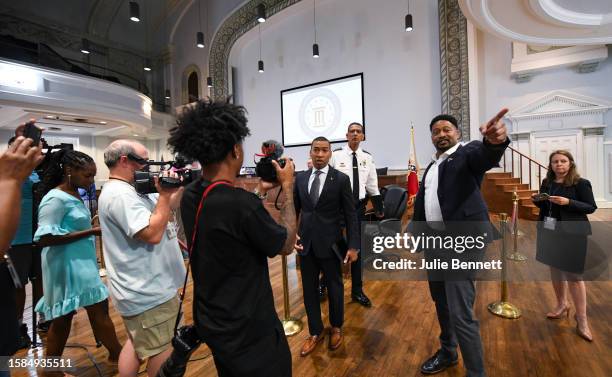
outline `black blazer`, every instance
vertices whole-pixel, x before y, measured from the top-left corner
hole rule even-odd
[[[560,229],[568,233],[587,235],[592,234],[591,227],[587,215],[594,212],[597,208],[594,198],[590,181],[586,179],[580,178],[577,184],[563,188],[561,192],[554,192],[554,196],[563,196],[570,200],[568,205],[564,206],[558,206],[560,216],[559,221],[568,221],[573,223],[564,225],[560,223]],[[540,208],[539,221],[543,221],[545,216],[549,214],[550,205],[555,205],[547,201],[534,202],[534,204]],[[545,179],[540,188],[540,192],[550,194],[550,186]],[[541,228],[541,222],[537,225]]]
[[[444,222],[459,222],[470,221],[475,227],[472,232],[480,234],[487,233],[487,242],[492,241],[497,233],[490,221],[487,207],[481,192],[480,188],[484,175],[489,169],[499,166],[499,162],[511,140],[508,139],[505,143],[498,145],[493,145],[486,142],[474,141],[460,147],[443,162],[439,165],[438,174],[438,186],[437,193]],[[427,168],[415,200],[413,221],[408,229],[414,233],[420,231],[428,231],[424,228],[425,216],[425,179],[433,162]]]
[[[360,249],[360,243],[357,217],[349,177],[343,173],[330,166],[319,198],[315,206],[311,201],[308,191],[308,183],[312,170],[298,172],[295,179],[294,202],[297,216],[301,215],[298,232],[304,249],[301,255],[306,255],[312,249],[317,258],[327,258],[335,256],[331,246],[342,240],[342,220],[346,224],[348,243],[348,248]]]

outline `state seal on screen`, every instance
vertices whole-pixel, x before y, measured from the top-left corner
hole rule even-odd
[[[332,132],[339,126],[342,110],[339,98],[334,92],[326,88],[319,88],[311,91],[301,102],[299,112],[299,120],[302,131],[311,138],[328,135]]]

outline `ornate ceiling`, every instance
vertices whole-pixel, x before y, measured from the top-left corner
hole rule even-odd
[[[601,44],[612,44],[612,1],[606,0],[459,0],[460,6],[465,16],[474,24],[481,29],[505,39],[535,45],[554,45],[559,46]]]

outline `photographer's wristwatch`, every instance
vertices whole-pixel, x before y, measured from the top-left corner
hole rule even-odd
[[[259,199],[264,200],[265,200],[267,196],[267,191],[265,194],[261,194],[257,188],[255,188],[253,192],[254,194],[258,196]]]

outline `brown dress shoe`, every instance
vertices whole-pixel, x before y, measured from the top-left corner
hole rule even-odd
[[[333,327],[331,330],[329,344],[329,349],[334,350],[335,350],[341,346],[343,339],[342,329],[340,328]]]
[[[300,354],[300,356],[304,357],[311,353],[315,349],[317,345],[323,341],[325,337],[325,331],[324,331],[319,335],[312,335],[307,338],[302,347]]]

